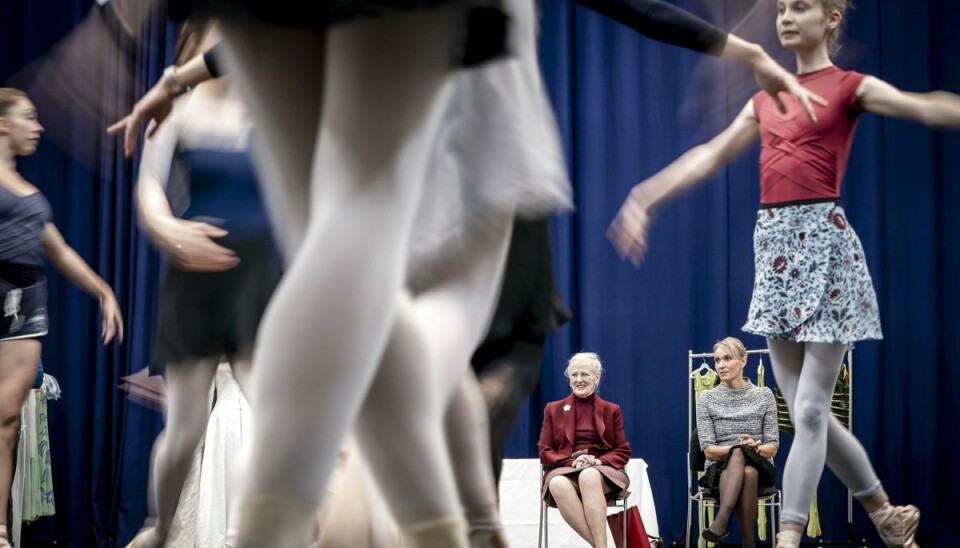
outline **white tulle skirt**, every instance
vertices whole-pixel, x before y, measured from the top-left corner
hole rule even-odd
[[[537,58],[537,11],[533,0],[509,0],[505,3],[511,17],[509,42],[511,57],[473,69],[457,71],[455,87],[431,161],[414,229],[408,275],[413,287],[426,284],[457,262],[469,263],[474,246],[482,243],[504,220],[537,218],[571,207],[571,191],[556,120],[545,91]]]

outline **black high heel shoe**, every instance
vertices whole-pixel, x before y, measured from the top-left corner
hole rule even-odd
[[[715,534],[711,529],[707,528],[708,529],[703,530],[702,535],[703,539],[716,545],[722,544],[729,535],[729,529],[720,535]]]

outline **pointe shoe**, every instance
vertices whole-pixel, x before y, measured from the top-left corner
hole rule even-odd
[[[894,506],[887,502],[880,508],[869,514],[884,544],[891,547],[919,548],[914,538],[920,518],[920,511],[914,505]]]
[[[467,539],[467,529],[465,519],[461,516],[454,516],[408,525],[400,525],[401,545],[410,548],[469,548],[469,543]]]
[[[502,529],[494,529],[492,530],[476,530],[469,532],[469,538],[470,548],[508,548],[508,543],[505,537]]]
[[[798,531],[788,530],[783,530],[776,534],[776,540],[777,548],[798,548],[802,537],[802,533]]]
[[[0,548],[10,548],[11,546],[8,539],[8,534],[7,530],[6,525],[0,525]]]

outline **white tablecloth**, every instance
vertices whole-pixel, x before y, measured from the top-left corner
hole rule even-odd
[[[536,548],[538,540],[538,530],[540,507],[540,484],[541,470],[539,459],[505,459],[500,484],[500,503],[501,517],[511,548]],[[628,506],[638,505],[645,528],[650,536],[659,536],[655,506],[647,472],[647,466],[643,459],[631,459],[625,470],[631,480]],[[551,507],[548,511],[549,533],[549,547],[554,548],[581,548],[587,544],[563,520],[558,510]],[[614,546],[608,527],[608,546]],[[607,512],[612,513],[618,510],[611,507]]]

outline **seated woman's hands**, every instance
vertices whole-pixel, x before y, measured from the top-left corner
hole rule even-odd
[[[603,464],[600,460],[593,456],[588,454],[582,454],[574,459],[572,466],[577,469],[579,469],[591,466],[597,466]]]
[[[755,452],[759,453],[762,442],[757,440],[753,440],[751,436],[745,434],[740,436],[739,441],[741,446],[745,447]]]

